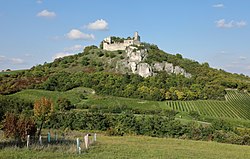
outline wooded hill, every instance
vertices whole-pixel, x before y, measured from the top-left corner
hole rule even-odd
[[[142,49],[146,50],[147,55],[143,62],[150,64],[157,62],[167,62],[180,67],[193,76],[188,78],[180,74],[169,73],[162,71],[156,71],[153,76],[144,78],[125,69],[117,69],[117,63],[127,58],[127,55],[125,51],[106,51],[94,46],[85,47],[84,51],[74,55],[61,58],[54,60],[53,62],[35,66],[28,70],[8,73],[0,74],[0,92],[2,95],[11,94],[27,88],[41,89],[53,91],[65,91],[77,87],[82,86],[91,88],[95,90],[97,94],[118,96],[136,98],[161,101],[164,100],[186,100],[209,99],[216,99],[223,100],[226,93],[225,89],[237,89],[241,91],[250,91],[250,77],[240,74],[234,74],[212,68],[206,63],[201,64],[196,61],[184,58],[183,58],[181,54],[172,55],[161,50],[155,45],[145,43],[141,46],[133,46],[138,50]]]

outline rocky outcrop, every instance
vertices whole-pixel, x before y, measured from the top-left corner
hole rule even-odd
[[[153,65],[154,71],[163,71],[164,69],[164,63],[156,63]]]
[[[125,51],[126,51],[127,57],[127,65],[130,70],[135,74],[139,74],[140,76],[145,77],[152,76],[152,70],[151,66],[147,63],[142,63],[142,62],[146,57],[146,50],[138,50],[136,47],[130,46],[128,47],[127,47]]]
[[[152,76],[153,72],[151,66],[147,63],[139,63],[137,66],[137,72],[140,76],[145,77]]]
[[[143,77],[148,77],[153,75],[157,73],[157,72],[164,71],[170,74],[174,73],[175,74],[179,74],[183,75],[188,78],[192,77],[191,76],[191,74],[186,72],[184,69],[179,66],[175,66],[171,63],[165,62],[157,62],[150,65],[147,63],[143,62],[147,57],[147,50],[138,50],[136,47],[130,46],[128,47],[127,47],[125,51],[127,56],[122,63],[124,67],[128,69],[131,72],[135,74],[138,74]]]
[[[174,67],[172,63],[165,62],[165,66],[164,70],[169,73],[174,73]]]
[[[142,61],[146,58],[146,50],[138,50],[136,47],[130,46],[126,48],[127,58],[128,62],[134,62],[138,63]]]
[[[184,77],[190,78],[191,76],[191,74],[186,72],[184,69],[178,66],[175,66],[173,72],[175,74],[180,74],[186,76]]]

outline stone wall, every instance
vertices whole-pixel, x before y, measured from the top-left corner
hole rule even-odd
[[[120,50],[125,50],[126,48],[127,47],[133,45],[138,45],[139,47],[140,43],[140,35],[139,37],[138,32],[135,32],[135,35],[133,39],[129,39],[125,40],[121,43],[112,43],[111,37],[108,37],[103,40],[103,50],[113,51]]]
[[[112,43],[110,44],[104,41],[103,44],[103,49],[105,50],[112,51],[121,50],[125,50],[126,48],[127,47],[133,45],[140,45],[140,41],[132,40],[124,40],[124,42],[122,43]]]
[[[121,50],[125,50],[127,46],[130,46],[123,43],[116,43],[110,44],[103,42],[103,49],[105,50],[112,51]]]

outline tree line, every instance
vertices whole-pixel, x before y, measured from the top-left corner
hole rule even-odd
[[[43,89],[53,91],[64,91],[69,90],[73,88],[81,86],[91,88],[95,90],[98,94],[105,95],[119,96],[124,97],[137,98],[149,100],[155,100],[159,101],[168,100],[185,100],[208,99],[224,99],[225,92],[224,87],[217,85],[202,85],[193,81],[193,79],[186,78],[181,75],[170,75],[163,73],[159,73],[155,76],[144,78],[138,75],[134,74],[119,74],[102,72],[90,73],[78,73],[58,72],[48,78],[45,82],[41,84],[36,86],[37,89]]]
[[[248,130],[239,130],[235,128],[229,123],[221,119],[215,120],[210,124],[203,124],[193,121],[185,124],[174,118],[178,112],[167,110],[163,110],[155,114],[145,115],[147,114],[136,115],[129,110],[124,111],[117,113],[105,113],[100,111],[90,112],[75,110],[70,107],[70,103],[64,99],[57,100],[58,108],[56,108],[54,103],[48,98],[43,97],[34,102],[31,107],[27,107],[27,109],[21,109],[25,104],[20,101],[11,101],[11,99],[5,99],[7,104],[12,107],[4,106],[8,108],[2,117],[2,128],[6,137],[10,137],[13,138],[19,142],[25,141],[27,135],[36,136],[40,136],[42,128],[53,129],[88,130],[99,130],[104,131],[109,135],[118,135],[122,136],[127,134],[144,135],[155,137],[169,137],[186,139],[201,140],[246,145],[250,145],[250,136]],[[197,114],[192,113],[192,116],[197,117]],[[16,104],[19,109],[14,108]],[[11,104],[15,103],[13,108]],[[29,106],[30,106],[30,103],[25,103]]]

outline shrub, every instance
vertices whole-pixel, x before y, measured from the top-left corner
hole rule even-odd
[[[109,54],[110,58],[113,58],[117,56],[113,53],[115,52],[110,52],[110,56]]]
[[[67,111],[71,109],[75,108],[75,106],[71,104],[71,103],[68,99],[64,98],[59,98],[57,101],[58,107],[60,111],[64,111],[67,110]]]
[[[193,119],[198,120],[200,119],[200,114],[196,111],[190,111],[189,114]]]
[[[34,136],[36,132],[36,126],[35,122],[32,118],[22,115],[24,114],[19,115],[12,113],[6,113],[5,116],[5,118],[3,122],[3,130],[6,137],[10,137],[13,138],[18,141],[18,143],[26,139],[27,135],[29,135]]]

